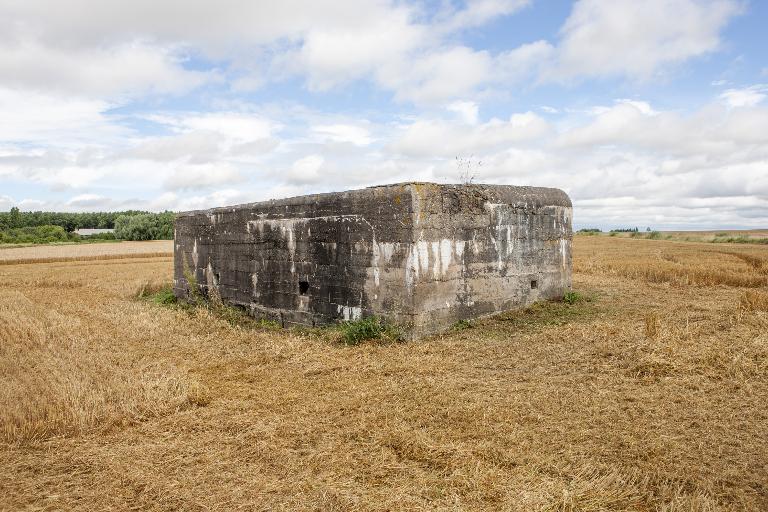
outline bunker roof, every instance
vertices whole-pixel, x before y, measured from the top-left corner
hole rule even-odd
[[[521,186],[486,184],[443,184],[431,182],[410,181],[401,183],[378,185],[340,192],[332,192],[312,194],[219,207],[181,212],[179,216],[220,213],[241,209],[283,206],[294,206],[302,204],[320,203],[347,198],[359,200],[359,196],[369,196],[375,200],[385,199],[388,194],[402,193],[406,191],[420,195],[418,196],[453,191],[457,193],[481,193],[487,196],[488,201],[523,207],[553,206],[572,207],[571,201],[567,194],[560,189],[544,187]]]

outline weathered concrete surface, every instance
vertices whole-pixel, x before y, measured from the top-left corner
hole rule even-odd
[[[313,195],[180,214],[176,219],[174,292],[181,298],[190,292],[187,277],[193,274],[204,295],[215,287],[225,302],[246,308],[251,314],[276,320],[283,324],[318,325],[376,314],[403,326],[411,338],[443,330],[457,321],[521,307],[538,300],[559,297],[571,286],[572,205],[567,195],[559,189],[485,185],[441,185],[429,183],[405,183],[337,193]]]

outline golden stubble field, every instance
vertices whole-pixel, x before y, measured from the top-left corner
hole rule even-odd
[[[666,510],[768,510],[768,247],[576,236],[574,252],[574,289],[593,299],[572,305],[553,303],[484,320],[467,329],[413,343],[346,347],[309,333],[238,328],[202,309],[189,313],[134,299],[142,283],[170,281],[172,260],[151,250],[128,256],[59,253],[19,258],[0,267],[0,510]]]

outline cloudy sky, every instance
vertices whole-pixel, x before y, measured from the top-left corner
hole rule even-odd
[[[731,228],[768,227],[768,2],[733,0],[496,0],[411,2],[376,0],[219,0],[215,1],[119,0],[0,0],[0,211],[16,205],[25,210],[191,209],[408,180],[456,182],[467,172],[478,182],[554,186],[566,190],[574,200],[576,227]]]

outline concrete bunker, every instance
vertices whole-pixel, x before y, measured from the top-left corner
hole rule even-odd
[[[537,300],[559,298],[571,285],[572,205],[567,195],[558,189],[493,185],[444,185],[429,183],[403,183],[342,192],[303,196],[178,214],[175,227],[174,292],[180,298],[188,297],[190,284],[187,278],[193,276],[204,295],[216,289],[225,303],[245,308],[250,314],[278,321],[284,326],[293,324],[313,326],[377,315],[403,327],[410,339],[443,330],[456,322],[525,306]]]

